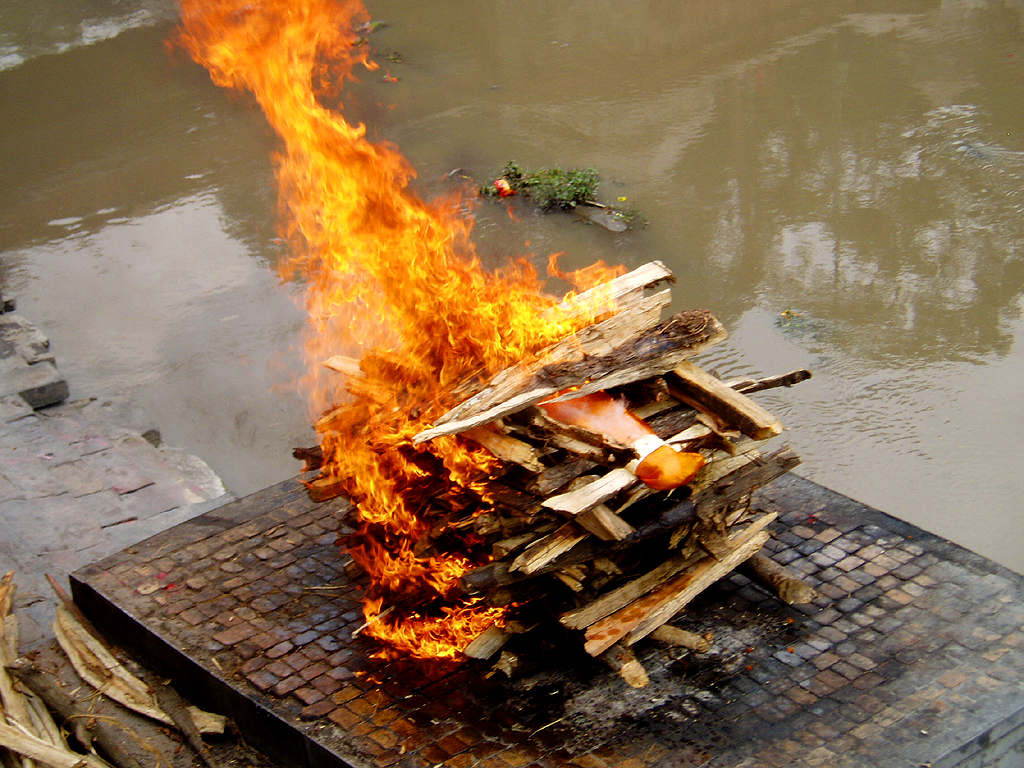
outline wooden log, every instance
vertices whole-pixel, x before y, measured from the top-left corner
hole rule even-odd
[[[683,647],[703,653],[709,652],[711,645],[711,639],[706,635],[702,635],[665,624],[650,633],[652,639],[669,645]]]
[[[109,724],[105,718],[97,717],[89,711],[88,706],[67,693],[50,677],[23,658],[7,667],[20,681],[39,696],[61,719],[70,730],[74,731],[79,741],[88,750],[94,738],[99,747],[114,763],[122,768],[141,768],[137,761],[122,745],[123,733]]]
[[[586,630],[585,650],[596,657],[621,639],[631,645],[668,621],[705,588],[730,572],[741,562],[760,549],[770,536],[763,528],[776,517],[774,512],[761,518],[744,531],[731,538],[732,551],[720,559],[710,556],[703,558],[650,593],[634,601],[622,609],[596,622]]]
[[[631,648],[618,644],[609,648],[600,655],[601,660],[605,662],[610,668],[617,672],[622,679],[632,688],[643,688],[649,684],[649,678],[643,666],[636,657],[634,652]]]
[[[811,603],[817,593],[814,589],[791,570],[781,565],[762,553],[757,553],[739,565],[737,571],[759,584],[789,605]]]
[[[740,431],[753,439],[760,440],[769,439],[781,433],[783,428],[781,422],[762,407],[744,395],[695,365],[690,361],[685,361],[665,376],[672,396]]]
[[[492,624],[465,647],[463,652],[466,656],[476,659],[487,659],[491,657],[501,649],[511,636],[496,624]]]
[[[800,463],[799,456],[788,446],[784,446],[773,453],[744,464],[690,498],[668,507],[656,518],[636,527],[635,532],[620,541],[604,542],[592,537],[579,543],[568,552],[534,573],[539,575],[576,562],[582,562],[623,550],[656,536],[667,534],[696,517],[695,501],[699,500],[712,510],[722,507],[741,498],[789,471]],[[528,574],[510,571],[508,562],[498,561],[470,570],[460,578],[460,584],[468,594],[474,594],[513,584],[528,578]]]
[[[633,527],[604,504],[598,504],[576,516],[576,522],[583,528],[603,541],[618,541],[624,539],[635,531]]]
[[[610,499],[619,493],[636,485],[640,482],[636,475],[624,467],[610,471],[586,485],[546,499],[542,503],[545,507],[568,515],[575,516]]]
[[[498,385],[494,385],[436,421],[435,426],[416,435],[413,442],[420,443],[441,435],[456,433],[497,419],[549,398],[567,388],[579,387],[564,398],[568,399],[663,374],[728,336],[724,328],[708,311],[690,310],[675,315],[654,328],[643,328],[638,336],[636,332],[604,354],[591,354],[587,346],[575,339],[544,358],[553,361],[525,372],[518,367]],[[590,327],[593,337],[608,346],[597,324]],[[599,348],[596,342],[589,347]]]
[[[811,371],[804,369],[798,369],[788,373],[759,379],[738,379],[726,381],[726,385],[744,394],[748,394],[782,386],[789,387],[812,378]]]
[[[220,768],[220,762],[209,749],[203,741],[199,730],[187,705],[168,680],[164,684],[153,687],[156,700],[162,710],[172,721],[188,744],[207,768]]]
[[[574,479],[596,467],[598,464],[588,459],[572,457],[544,470],[531,479],[524,488],[528,492],[537,496],[546,497],[568,484]]]
[[[545,468],[540,459],[540,454],[533,446],[499,431],[492,424],[473,428],[462,433],[463,436],[480,445],[497,458],[508,463],[514,463],[534,473],[542,472]]]
[[[510,567],[510,571],[520,571],[528,575],[534,573],[574,547],[578,543],[588,536],[587,532],[577,524],[570,521],[542,539],[529,546],[525,551],[514,560]]]

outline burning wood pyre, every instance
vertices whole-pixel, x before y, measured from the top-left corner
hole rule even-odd
[[[300,276],[309,318],[307,352],[317,363],[340,350],[361,349],[360,360],[335,359],[351,399],[319,418],[320,447],[306,454],[319,475],[308,484],[314,499],[346,494],[353,502],[347,550],[367,575],[364,633],[381,641],[382,652],[427,657],[483,656],[549,611],[561,616],[560,631],[583,633],[584,647],[633,675],[627,645],[658,631],[695,593],[756,553],[766,538],[767,519],[749,510],[749,493],[798,462],[786,448],[762,457],[757,443],[777,435],[782,426],[743,395],[744,387],[722,385],[687,361],[726,334],[707,311],[683,312],[661,322],[669,291],[646,295],[646,288],[671,278],[657,262],[607,282],[612,273],[599,264],[565,277],[584,293],[558,307],[527,259],[511,259],[497,270],[483,270],[471,237],[472,222],[454,195],[425,203],[409,186],[415,170],[391,145],[370,143],[365,126],[349,124],[337,110],[339,90],[357,65],[375,69],[364,35],[370,16],[358,0],[181,0],[182,26],[175,41],[209,71],[215,83],[249,91],[282,141],[274,159],[289,258],[282,260],[282,277]],[[625,421],[608,436],[566,416],[563,400],[590,396]],[[309,388],[315,397],[331,401],[338,385],[323,381]],[[673,488],[705,463],[686,490]],[[669,454],[660,439],[692,455]],[[615,403],[625,399],[633,417]]]
[[[403,449],[444,473],[440,462],[430,462],[432,441],[453,437],[485,457],[479,472],[466,474],[441,493],[424,494],[417,515],[426,523],[412,543],[390,540],[383,546],[408,547],[425,562],[436,552],[462,548],[463,570],[443,594],[404,593],[399,585],[371,586],[368,625],[395,620],[395,613],[466,610],[483,612],[485,629],[467,633],[459,652],[472,658],[491,658],[516,634],[523,645],[530,632],[577,634],[587,653],[604,658],[635,686],[647,680],[628,647],[648,636],[701,648],[702,640],[667,625],[700,591],[738,567],[789,602],[809,601],[812,590],[759,553],[773,518],[750,508],[751,492],[800,463],[788,446],[765,455],[762,445],[782,432],[782,424],[745,394],[773,386],[788,386],[810,376],[805,370],[762,381],[720,382],[688,359],[727,337],[724,327],[706,311],[685,311],[661,321],[669,290],[647,295],[646,289],[673,279],[664,266],[655,261],[574,298],[579,307],[590,306],[598,293],[615,311],[486,382],[461,383],[462,402],[411,438]],[[681,489],[642,470],[655,455],[642,444],[651,443],[688,466]],[[374,386],[362,363],[335,357],[327,365],[348,375],[348,389],[359,398],[372,398]],[[329,465],[308,485],[314,498],[326,499],[348,490],[344,479],[332,476]],[[618,423],[602,423],[599,416],[568,415],[561,403],[588,405],[592,414],[616,404]],[[316,427],[328,435],[351,410],[330,411]],[[497,667],[510,673],[517,656],[504,652]],[[364,547],[365,525],[348,544]]]

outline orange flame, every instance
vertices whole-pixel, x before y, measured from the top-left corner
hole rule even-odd
[[[415,547],[439,516],[436,501],[473,515],[472,505],[487,504],[479,485],[492,470],[493,458],[455,438],[438,439],[426,449],[412,447],[411,437],[456,403],[455,386],[473,377],[487,377],[576,330],[592,318],[556,312],[556,300],[543,293],[537,271],[523,258],[490,273],[484,270],[476,257],[463,202],[453,197],[425,203],[409,187],[416,173],[393,146],[368,141],[364,125],[350,125],[331,105],[357,65],[375,69],[358,31],[370,17],[356,0],[182,0],[182,24],[175,41],[209,70],[215,83],[251,94],[282,141],[275,159],[283,231],[292,252],[280,272],[305,283],[309,321],[307,347],[315,384],[313,407],[319,411],[336,402],[349,400],[318,421],[326,473],[340,481],[356,505],[359,526],[348,547],[370,576],[365,613],[370,624],[365,631],[402,652],[417,656],[451,657],[503,613],[457,598],[457,578],[487,557],[465,539],[420,555]],[[327,380],[320,364],[330,355],[360,351],[365,393],[353,400],[342,392],[338,378]],[[594,284],[616,273],[598,267],[563,278]],[[385,604],[408,603],[413,610],[375,621]]]

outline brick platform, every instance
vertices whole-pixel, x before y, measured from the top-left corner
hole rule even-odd
[[[621,768],[706,766],[948,768],[953,766],[1016,765],[1024,724],[1024,578],[970,552],[790,474],[763,490],[755,503],[780,513],[771,555],[805,574],[822,594],[815,605],[787,608],[737,574],[702,594],[675,623],[716,637],[708,655],[643,643],[636,648],[651,677],[650,687],[636,690],[571,646],[545,651],[532,675],[511,683],[480,662],[459,665],[371,660],[372,643],[350,634],[361,622],[357,586],[345,573],[346,558],[334,544],[339,503],[315,505],[295,482],[284,483],[197,517],[71,576],[75,599],[115,639],[144,655],[200,705],[233,716],[248,739],[287,766],[444,766]]]

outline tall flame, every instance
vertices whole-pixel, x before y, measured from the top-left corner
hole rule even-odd
[[[309,320],[307,350],[314,372],[330,354],[361,352],[363,379],[360,397],[345,397],[336,381],[316,377],[315,408],[343,402],[318,421],[326,471],[341,483],[355,504],[359,523],[348,549],[370,576],[366,605],[367,631],[398,652],[424,657],[456,657],[469,639],[502,616],[502,609],[485,608],[459,598],[454,587],[464,571],[488,558],[469,536],[453,540],[448,550],[419,554],[416,546],[438,516],[431,502],[443,498],[449,509],[481,503],[478,485],[492,469],[492,458],[452,436],[434,441],[427,450],[413,447],[410,438],[457,401],[457,385],[471,378],[489,376],[574,331],[584,320],[557,313],[555,299],[543,293],[538,273],[524,258],[491,272],[484,270],[475,254],[463,201],[454,196],[426,203],[409,187],[416,173],[393,146],[368,141],[365,126],[349,124],[335,107],[341,87],[357,65],[375,69],[360,33],[370,18],[358,0],[182,0],[182,24],[175,41],[209,70],[215,83],[250,93],[281,140],[275,159],[282,227],[291,250],[281,275],[303,281]],[[575,276],[589,283],[607,279],[610,273],[598,267]],[[382,606],[399,603],[408,609],[385,615]]]

